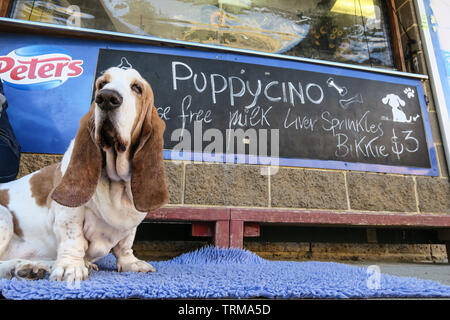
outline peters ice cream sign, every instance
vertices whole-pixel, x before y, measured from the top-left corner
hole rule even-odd
[[[0,56],[0,78],[3,82],[12,87],[23,90],[44,90],[54,88],[60,86],[70,78],[79,77],[83,72],[82,66],[84,60],[74,60],[65,49],[57,46],[45,45],[33,45],[16,49],[12,51],[5,56]]]

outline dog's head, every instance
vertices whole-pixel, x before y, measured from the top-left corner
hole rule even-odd
[[[403,100],[398,96],[394,94],[387,94],[382,100],[383,104],[388,104],[393,108],[397,108],[401,106],[405,106],[405,101]]]
[[[168,202],[168,193],[165,181],[165,176],[163,160],[163,136],[165,125],[159,116],[154,105],[154,98],[152,89],[148,82],[134,69],[110,68],[95,81],[95,96],[89,112],[80,120],[80,127],[76,136],[70,161],[60,184],[53,192],[52,199],[63,205],[71,207],[78,207],[90,200],[95,190],[103,169],[112,181],[131,181],[131,188],[134,204],[136,209],[143,212],[156,209]]]

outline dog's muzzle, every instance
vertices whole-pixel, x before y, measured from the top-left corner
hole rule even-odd
[[[104,111],[110,111],[115,109],[121,106],[123,101],[123,98],[117,91],[108,89],[103,89],[98,92],[95,101],[99,108]]]

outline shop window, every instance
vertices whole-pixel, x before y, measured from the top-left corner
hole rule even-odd
[[[10,14],[13,18],[86,28],[97,29],[152,36],[163,38],[195,42],[199,43],[259,51],[363,65],[393,68],[394,64],[390,43],[384,0],[280,0],[276,1],[262,0],[101,0],[97,1],[81,0],[15,0]]]

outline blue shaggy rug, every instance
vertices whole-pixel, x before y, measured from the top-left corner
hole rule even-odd
[[[213,247],[207,247],[185,254],[168,261],[151,263],[158,271],[148,274],[126,272],[121,274],[115,271],[115,259],[111,254],[98,262],[99,271],[93,271],[88,280],[70,286],[66,283],[46,280],[28,281],[15,279],[9,280],[0,280],[0,290],[6,299],[97,299],[120,298],[241,298],[263,297],[268,298],[374,298],[397,297],[450,297],[450,287],[433,281],[401,277],[375,273],[370,269],[337,263],[321,262],[304,262],[268,261],[246,250],[234,249],[221,249]]]

